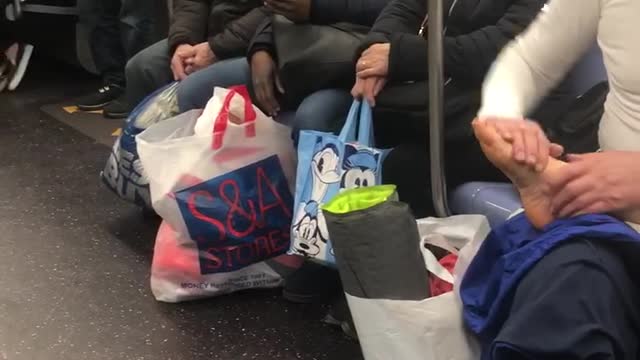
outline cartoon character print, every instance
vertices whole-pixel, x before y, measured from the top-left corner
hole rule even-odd
[[[312,187],[309,202],[301,204],[301,211],[298,212],[299,216],[293,225],[294,245],[295,250],[300,254],[307,256],[316,256],[320,253],[321,249],[320,245],[328,241],[328,232],[325,219],[320,208],[320,203],[326,195],[330,185],[340,182],[339,165],[340,159],[337,147],[332,144],[327,144],[318,152],[312,157]]]
[[[369,149],[365,148],[359,148],[353,145],[347,145],[345,149],[345,158],[342,166],[343,170],[340,187],[341,191],[376,185],[376,174],[378,170],[379,154],[375,153]]]

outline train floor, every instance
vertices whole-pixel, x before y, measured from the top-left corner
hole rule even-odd
[[[96,81],[79,70],[41,60],[35,60],[18,92],[0,94],[0,262],[0,360],[166,360],[317,359],[344,360],[362,359],[357,344],[348,340],[337,330],[320,322],[327,309],[319,305],[293,305],[282,300],[277,290],[248,292],[202,301],[178,304],[156,303],[149,290],[149,271],[157,220],[145,219],[136,208],[119,200],[101,185],[98,176],[110,149],[40,111],[41,106],[61,102],[96,86]]]

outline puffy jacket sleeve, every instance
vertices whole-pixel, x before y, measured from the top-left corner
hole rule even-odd
[[[184,44],[194,45],[203,42],[207,39],[208,24],[209,14],[211,13],[210,0],[175,0],[173,18],[170,26],[168,40],[171,55],[179,45]]]
[[[447,76],[459,81],[480,85],[489,68],[502,48],[532,22],[543,7],[545,0],[513,0],[503,15],[496,23],[456,36],[445,36],[443,44],[444,70]],[[424,19],[421,15],[427,13],[426,2],[419,0],[396,0],[385,9],[361,49],[362,51],[372,44],[387,42],[391,45],[388,76],[391,81],[418,81],[427,79],[428,46],[427,40],[416,34]]]
[[[241,56],[245,55],[257,30],[270,16],[270,12],[264,7],[259,7],[253,9],[243,16],[229,23],[222,32],[209,38],[209,43],[214,53],[219,59],[223,59]]]
[[[454,79],[466,81],[475,84],[481,84],[490,67],[502,49],[506,45],[525,29],[536,18],[547,0],[515,0],[495,25],[487,26],[467,34],[453,37],[444,37],[444,68],[446,74]]]
[[[392,42],[392,37],[399,35],[415,36],[415,41],[422,38],[416,35],[427,11],[426,6],[426,1],[418,0],[392,0],[384,8],[375,22],[370,32],[356,52],[356,57],[359,58],[362,52],[372,45],[378,43],[388,43]],[[420,47],[427,47],[424,40],[421,40],[420,46],[410,51],[411,57],[416,56],[416,52],[421,52]],[[426,59],[421,60],[426,62]]]
[[[389,1],[390,0],[312,0],[311,7],[311,22],[315,24],[328,24],[340,22],[348,22],[360,25],[369,26],[373,25],[379,15]]]
[[[274,40],[273,35],[273,29],[272,24],[273,14],[269,13],[269,15],[258,26],[247,52],[247,59],[250,63],[253,55],[257,52],[262,51],[266,51],[270,53],[273,59],[276,59],[276,53]]]

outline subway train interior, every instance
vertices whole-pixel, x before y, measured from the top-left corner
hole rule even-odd
[[[73,100],[101,85],[88,46],[87,32],[78,21],[75,1],[24,1],[21,21],[4,23],[0,38],[9,33],[18,33],[35,46],[24,80],[15,91],[0,93],[0,183],[6,194],[0,204],[1,253],[0,300],[0,359],[14,360],[131,359],[358,359],[361,355],[357,344],[342,335],[340,330],[323,323],[326,306],[291,304],[281,298],[278,290],[257,290],[181,304],[165,304],[154,300],[149,288],[149,272],[159,220],[154,216],[148,216],[136,206],[117,199],[98,179],[122,125],[122,120],[105,119],[99,114],[79,113]]]
[[[0,0],[0,360],[475,360],[640,359],[640,298],[635,265],[640,254],[639,137],[640,81],[629,58],[640,53],[637,41],[627,40],[640,9],[637,0]]]

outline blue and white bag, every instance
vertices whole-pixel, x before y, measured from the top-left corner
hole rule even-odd
[[[177,100],[177,81],[156,91],[143,100],[131,113],[127,119],[120,135],[114,145],[105,167],[101,174],[101,178],[104,184],[121,198],[142,207],[151,208],[151,203],[149,191],[149,182],[142,168],[138,154],[136,141],[135,137],[150,126],[159,122],[173,117],[179,112]]]
[[[339,135],[315,131],[301,131],[299,139],[294,221],[292,225],[290,253],[302,255],[326,264],[336,264],[329,238],[326,223],[321,209],[322,205],[343,190],[382,184],[382,163],[387,151],[373,148],[373,129],[371,108],[366,102],[354,101],[344,126]]]

